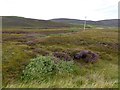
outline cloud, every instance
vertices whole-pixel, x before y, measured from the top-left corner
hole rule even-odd
[[[32,18],[43,19],[61,18],[71,18],[80,19],[84,19],[85,16],[87,16],[87,19],[96,20],[112,18],[117,18],[117,10],[118,6],[117,5],[119,0],[18,0],[1,0],[0,11],[1,11],[0,15],[3,16],[20,16]]]

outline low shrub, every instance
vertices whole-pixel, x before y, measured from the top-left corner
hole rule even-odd
[[[86,62],[88,63],[89,62],[93,63],[97,61],[98,61],[99,56],[95,53],[94,53],[90,51],[84,50],[78,53],[74,56],[74,59],[82,59]]]
[[[65,73],[69,73],[71,74],[73,73],[77,71],[75,70],[79,70],[78,67],[73,63],[75,62],[70,61],[68,62],[60,60],[62,61],[58,63],[55,63],[53,59],[55,58],[48,56],[40,56],[38,57],[30,60],[32,61],[28,64],[23,72],[22,79],[24,81],[32,81],[30,80],[44,81],[49,80],[49,79],[54,77],[54,76],[63,73],[61,74]]]
[[[61,60],[69,61],[73,59],[66,53],[62,52],[55,52],[53,53],[54,57],[55,57]]]
[[[66,61],[68,62],[64,61],[62,61],[57,64],[57,69],[59,72],[59,74],[70,73],[71,73],[74,74],[72,73],[77,74],[75,73],[79,72],[79,67],[76,65],[75,64],[73,61]]]
[[[55,71],[56,67],[54,63],[48,55],[48,57],[40,56],[38,57],[30,60],[32,61],[28,64],[23,72],[22,79],[25,80],[29,81],[30,80],[41,79],[45,79],[47,75],[48,76],[52,76],[50,75],[55,74],[56,70]]]

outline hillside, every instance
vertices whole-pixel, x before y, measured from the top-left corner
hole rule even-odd
[[[3,23],[2,21],[3,28],[4,28],[8,27],[6,28],[14,27],[19,27],[23,28],[21,27],[28,28],[34,28],[32,27],[39,28],[54,28],[65,27],[69,27],[72,25],[60,23],[58,22],[54,22],[47,20],[40,20],[27,18],[14,16],[2,16],[2,19]]]
[[[109,20],[105,20],[95,21],[87,20],[87,24],[91,25],[95,25],[104,26],[117,27],[118,25],[118,20],[116,19],[107,19]],[[84,20],[72,19],[62,18],[59,18],[55,19],[51,19],[51,21],[64,23],[69,24],[83,24],[84,22]]]
[[[48,20],[44,20],[34,19],[21,17],[13,16],[2,16],[2,22],[3,28],[8,28],[12,27],[11,28],[15,27],[20,28],[59,28],[64,27],[62,28],[67,27],[71,27],[77,25],[77,26],[81,24],[81,25],[84,24],[84,20],[73,19],[61,18]],[[118,20],[116,19],[108,19],[110,20],[105,20],[95,21],[87,20],[87,24],[92,25],[102,26],[117,27],[118,25]]]

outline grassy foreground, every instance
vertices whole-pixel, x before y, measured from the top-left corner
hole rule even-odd
[[[76,28],[71,28],[65,29],[61,29],[55,30],[50,29],[42,30],[37,30],[36,32],[33,30],[21,30],[22,32],[12,29],[3,30],[3,60],[2,64],[3,68],[3,87],[8,88],[48,88],[46,87],[53,88],[78,88],[76,87],[83,88],[117,88],[118,86],[118,35],[118,31],[116,30],[93,30],[95,29],[91,30],[82,31]],[[58,72],[54,74],[50,74],[50,76],[47,72],[43,77],[48,78],[46,81],[41,81],[40,77],[35,79],[36,80],[30,81],[22,81],[21,78],[23,74],[23,71],[27,69],[25,68],[31,63],[31,59],[35,58],[40,55],[44,57],[51,55],[51,58],[54,52],[64,52],[68,54],[72,57],[73,57],[75,53],[80,51],[83,50],[89,50],[99,54],[99,61],[93,64],[89,64],[82,61],[82,60],[78,61],[74,61],[74,65],[78,67],[77,69],[77,73],[73,72],[67,73],[69,72],[65,72],[66,70],[70,70],[74,68],[74,67],[63,68],[67,65],[65,64],[60,64],[64,67],[62,67],[62,73]],[[63,63],[67,63],[64,60]],[[31,75],[36,75],[36,73],[35,73]],[[71,65],[70,63],[68,66]]]

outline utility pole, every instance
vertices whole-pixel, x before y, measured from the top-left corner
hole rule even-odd
[[[85,15],[84,27],[84,31],[86,28],[86,19],[87,17]]]

